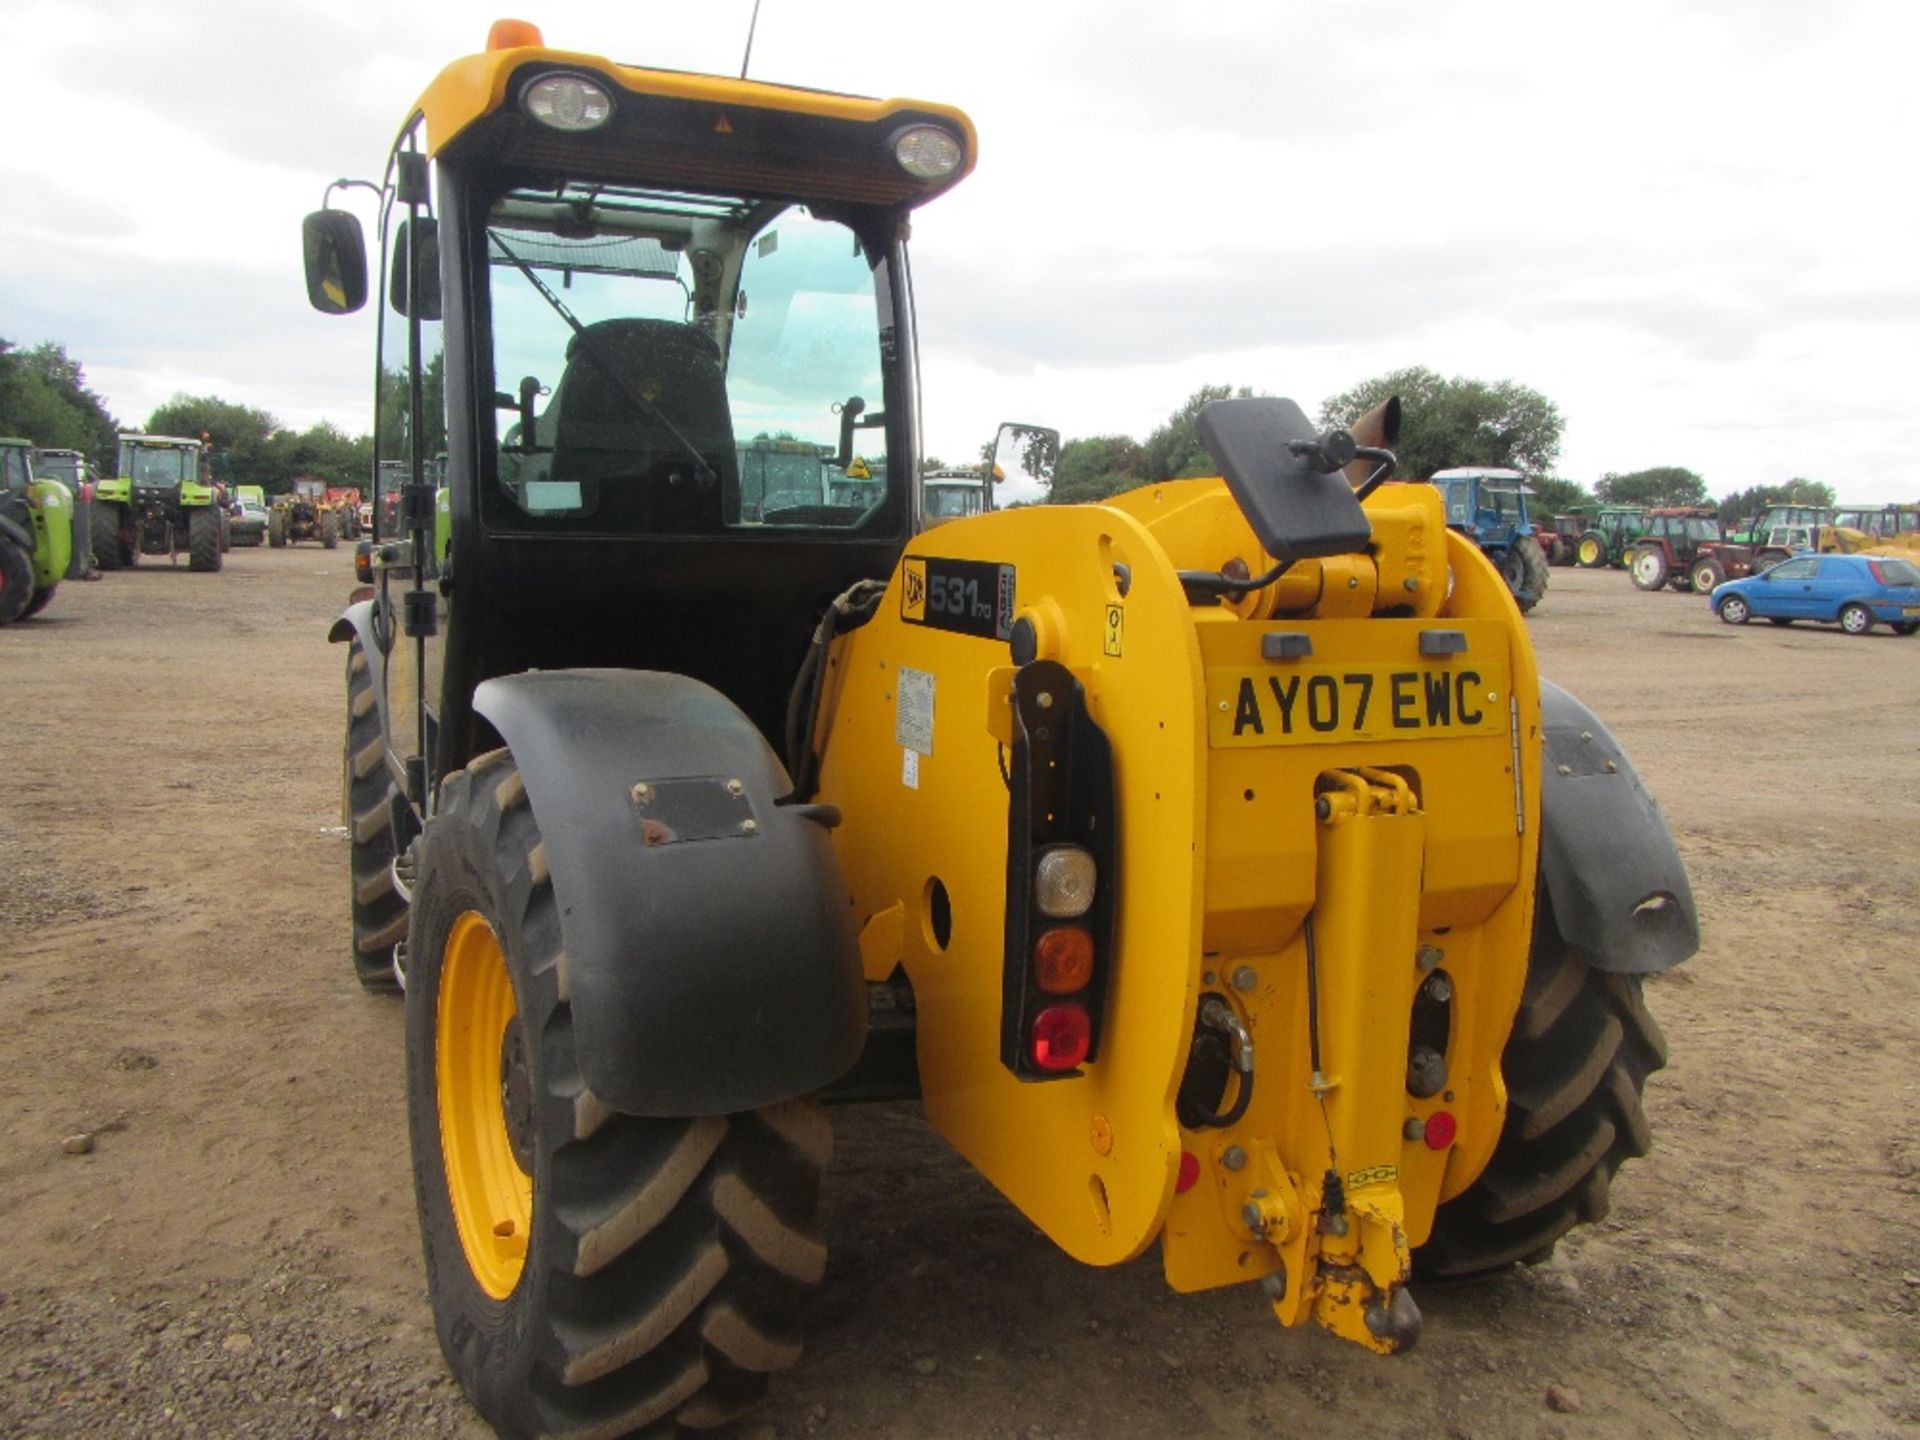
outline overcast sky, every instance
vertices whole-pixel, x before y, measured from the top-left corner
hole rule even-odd
[[[1147,433],[1203,382],[1244,384],[1306,405],[1401,365],[1527,384],[1549,395],[1567,419],[1560,474],[1590,486],[1601,474],[1675,463],[1701,472],[1714,494],[1801,475],[1832,483],[1842,500],[1920,500],[1920,203],[1914,183],[1916,5],[1894,0],[1614,0],[1579,5],[1409,0],[890,4],[763,0],[752,76],[816,87],[947,101],[971,112],[981,137],[976,174],[917,218],[914,239],[930,452],[966,457],[1007,417],[1054,425],[1072,436]],[[299,273],[298,221],[337,175],[375,176],[405,109],[446,60],[480,48],[504,1],[448,0],[416,7],[360,0],[6,0],[7,82],[0,99],[0,337],[63,343],[124,422],[137,423],[175,392],[209,393],[267,409],[288,425],[370,426],[371,313],[330,321],[308,310]],[[737,73],[752,0],[666,5],[548,0],[524,11],[555,45],[660,67]]]

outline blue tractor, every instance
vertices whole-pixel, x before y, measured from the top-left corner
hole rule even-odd
[[[1535,534],[1527,500],[1534,492],[1520,472],[1508,469],[1464,467],[1436,471],[1429,480],[1444,492],[1447,525],[1475,543],[1494,562],[1523,613],[1530,610],[1545,596],[1550,574],[1548,560]]]

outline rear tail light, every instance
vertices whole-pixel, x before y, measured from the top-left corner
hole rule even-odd
[[[1030,1035],[1030,1051],[1034,1064],[1044,1071],[1055,1072],[1072,1070],[1087,1058],[1091,1040],[1091,1022],[1087,1011],[1076,1003],[1062,1003],[1045,1008],[1034,1018]]]
[[[363,583],[371,583],[373,578],[372,567],[372,543],[367,541],[361,541],[355,546],[354,565],[356,577]]]
[[[1001,1040],[1001,1060],[1021,1081],[1064,1080],[1097,1057],[1101,1015],[1114,932],[1113,772],[1110,743],[1086,711],[1084,690],[1069,671],[1056,662],[1038,659],[1020,666],[1013,682],[1014,738],[1008,770],[1009,803]]]

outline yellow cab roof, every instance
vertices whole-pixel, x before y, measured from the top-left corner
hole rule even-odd
[[[774,112],[883,127],[889,119],[940,121],[953,129],[963,143],[964,156],[953,174],[927,186],[913,204],[945,191],[971,171],[976,160],[977,138],[971,120],[956,107],[902,98],[878,99],[727,77],[622,65],[598,55],[513,41],[539,38],[539,32],[523,22],[497,22],[488,51],[459,58],[447,65],[423,92],[414,110],[426,120],[426,154],[436,156],[473,124],[507,105],[510,78],[533,63],[604,78],[629,94],[713,105],[720,116],[729,109]]]

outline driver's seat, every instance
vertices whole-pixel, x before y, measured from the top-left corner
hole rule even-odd
[[[659,533],[712,533],[720,529],[722,496],[738,494],[737,461],[729,402],[718,348],[706,332],[668,320],[622,318],[592,324],[569,342],[566,367],[545,416],[553,438],[552,481],[580,483],[583,508],[610,529]],[[690,456],[668,430],[637,407],[607,370],[607,364],[685,436],[720,479],[701,482]]]

